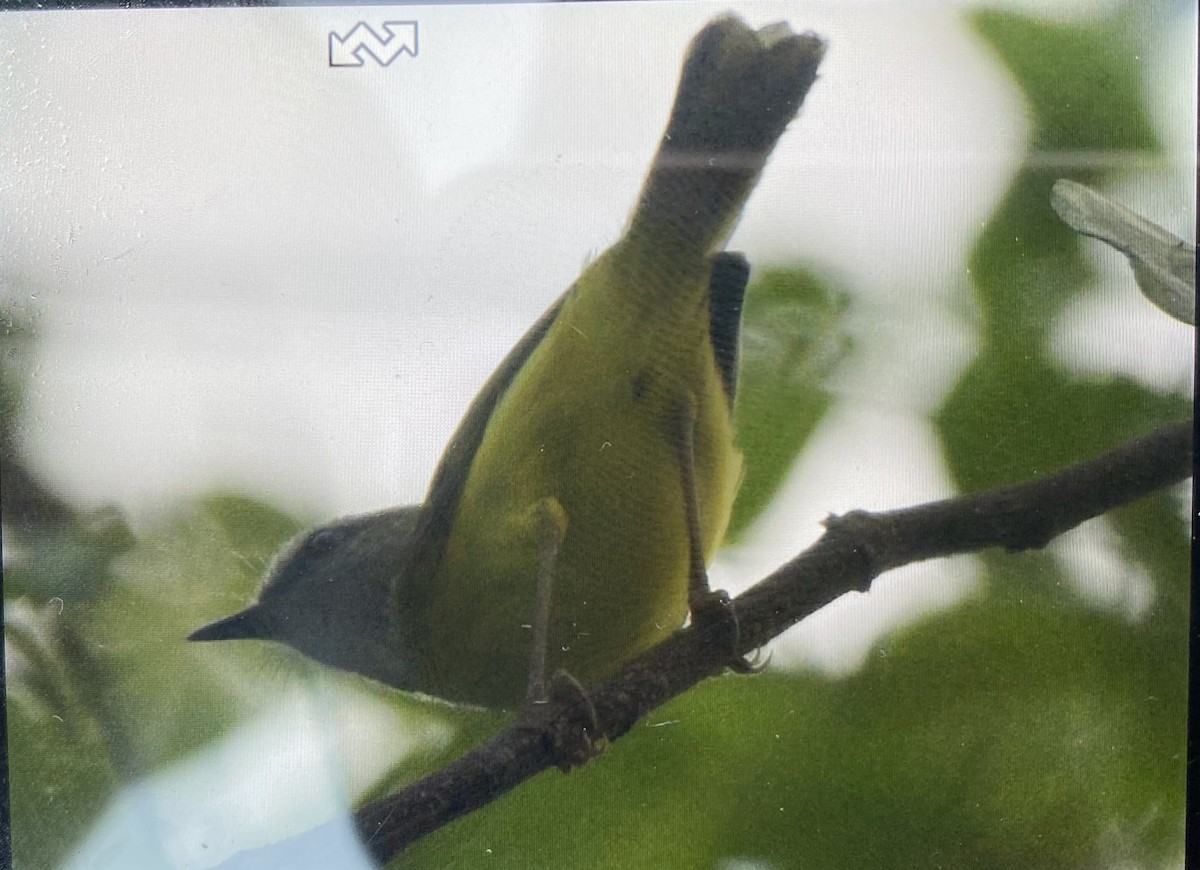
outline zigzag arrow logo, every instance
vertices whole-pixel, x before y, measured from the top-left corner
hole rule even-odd
[[[418,23],[414,21],[386,21],[381,26],[388,36],[380,36],[367,23],[359,21],[344,36],[331,31],[329,35],[329,66],[334,67],[362,67],[365,63],[365,55],[371,57],[381,66],[386,67],[403,53],[416,58],[418,51]]]

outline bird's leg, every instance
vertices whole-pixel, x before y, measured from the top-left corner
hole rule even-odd
[[[568,514],[557,499],[547,496],[534,507],[533,523],[538,541],[537,589],[534,606],[533,637],[523,719],[529,726],[543,730],[560,769],[566,772],[584,763],[603,749],[604,741],[600,735],[594,707],[586,691],[567,671],[560,669],[553,674],[548,685],[546,679],[546,662],[556,561],[568,526]],[[560,723],[557,714],[564,709],[568,714],[565,722]]]
[[[537,587],[532,625],[533,639],[526,693],[526,706],[531,707],[536,704],[545,704],[548,699],[546,688],[546,660],[555,564],[567,528],[567,515],[558,500],[548,496],[535,506],[533,520],[538,543]]]
[[[678,415],[677,460],[679,465],[688,540],[689,564],[688,606],[693,626],[713,624],[729,652],[727,666],[739,673],[752,673],[761,669],[755,660],[748,661],[740,654],[740,631],[736,611],[728,594],[723,590],[711,590],[707,574],[703,550],[698,494],[696,482],[694,446],[695,414],[694,404],[689,400],[682,405]]]

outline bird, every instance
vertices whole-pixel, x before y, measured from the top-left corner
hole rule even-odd
[[[750,268],[744,255],[723,250],[769,157],[815,81],[826,42],[780,22],[755,30],[731,14],[704,25],[686,52],[671,114],[628,223],[616,242],[587,265],[578,278],[523,336],[483,386],[447,445],[423,502],[339,520],[301,533],[275,554],[255,603],[192,633],[190,640],[261,639],[285,644],[318,661],[411,692],[462,704],[512,710],[543,694],[546,669],[568,674],[584,686],[598,682],[723,599],[707,586],[706,566],[723,537],[743,471],[733,424],[741,314]]]

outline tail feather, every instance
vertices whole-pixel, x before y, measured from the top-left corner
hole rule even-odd
[[[755,31],[731,15],[711,22],[694,39],[686,56],[670,120],[630,224],[629,238],[660,246],[674,246],[705,256],[724,244],[779,137],[796,114],[814,79],[826,45],[816,34],[793,34],[783,22]]]

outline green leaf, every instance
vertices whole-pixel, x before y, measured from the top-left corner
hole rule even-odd
[[[972,365],[936,417],[943,434],[946,458],[959,489],[970,492],[1030,479],[1092,457],[1123,442],[1146,433],[1162,424],[1188,418],[1191,406],[1182,396],[1157,394],[1126,379],[1088,380],[1072,376],[1041,358],[1016,359],[997,354],[990,365]]]
[[[971,16],[976,30],[991,44],[1019,84],[1028,103],[1033,125],[1032,148],[1035,153],[1054,151],[1079,152],[1154,148],[1155,139],[1145,106],[1137,48],[1128,40],[1129,23],[1119,16],[1087,23],[1056,23],[1001,11],[983,10]]]

